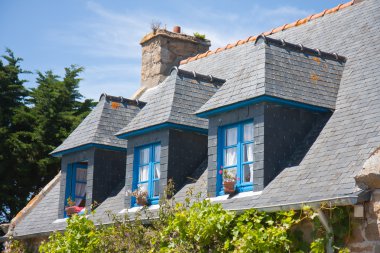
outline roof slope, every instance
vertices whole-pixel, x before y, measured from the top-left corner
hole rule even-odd
[[[197,111],[198,114],[213,110],[217,108],[224,107],[264,95],[284,99],[301,103],[330,109],[334,109],[339,85],[343,70],[345,58],[340,56],[327,53],[317,50],[311,49],[301,45],[297,45],[263,36],[257,40],[258,44],[253,43],[248,47],[251,53],[243,55],[240,59],[240,68],[238,74],[227,80],[225,84]]]
[[[354,177],[361,169],[364,162],[379,145],[380,141],[380,87],[380,74],[377,70],[380,59],[378,40],[380,40],[380,2],[375,0],[365,0],[350,7],[330,15],[309,22],[305,24],[273,35],[276,38],[303,44],[313,48],[322,48],[327,51],[334,52],[347,57],[337,98],[336,109],[324,128],[304,158],[298,166],[286,169],[275,178],[263,191],[262,195],[255,201],[251,199],[241,199],[240,205],[253,207],[278,205],[347,196],[357,191]],[[205,71],[226,79],[233,79],[238,74],[242,67],[239,63],[242,55],[252,53],[253,43],[246,44],[182,65],[181,68],[188,70]],[[237,209],[239,204],[235,203]]]
[[[170,123],[202,129],[208,129],[208,120],[197,118],[193,113],[200,107],[216,92],[218,85],[222,84],[224,80],[212,77],[208,77],[195,73],[179,70],[172,71],[170,76],[156,88],[152,89],[147,97],[149,101],[147,104],[127,126],[118,132],[117,135],[124,136],[133,132],[166,123]]]
[[[115,97],[104,94],[100,98],[100,100],[97,105],[93,110],[80,124],[64,141],[61,145],[51,152],[52,155],[57,156],[74,148],[81,147],[87,144],[97,144],[123,148],[127,148],[127,141],[116,138],[114,134],[127,124],[138,112],[143,104],[137,105],[136,101],[125,99],[121,97]]]

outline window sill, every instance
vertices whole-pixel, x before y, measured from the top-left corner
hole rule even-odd
[[[221,201],[229,199],[234,199],[247,197],[261,195],[262,193],[262,191],[255,191],[257,192],[252,191],[248,191],[246,192],[241,192],[235,195],[231,198],[228,197],[231,195],[225,194],[227,195],[216,196],[218,197],[207,198],[212,202],[217,201]]]
[[[137,207],[133,207],[128,209],[124,209],[119,212],[119,214],[132,213],[138,212],[139,211],[143,209],[142,205]],[[147,207],[147,210],[158,210],[159,208],[159,204],[153,204],[155,205],[151,205]]]
[[[68,218],[67,217],[66,218],[56,219],[54,222],[53,220],[53,224],[66,222]]]

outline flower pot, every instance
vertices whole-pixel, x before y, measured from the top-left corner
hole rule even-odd
[[[235,186],[236,182],[234,181],[225,181],[224,183],[223,181],[224,191],[225,193],[230,194],[234,193],[235,191]]]
[[[136,197],[136,203],[141,206],[146,206],[148,204],[147,199],[146,197]]]
[[[70,216],[74,214],[79,213],[83,208],[76,206],[68,206],[70,207],[66,207],[65,210],[67,215]]]

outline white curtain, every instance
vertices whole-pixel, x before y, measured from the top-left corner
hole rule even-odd
[[[244,127],[244,141],[252,141],[254,136],[253,125],[253,123],[248,123],[250,124],[245,124]]]
[[[148,180],[149,166],[149,165],[145,166],[140,167],[139,175],[139,179],[140,183],[142,181],[146,181]]]
[[[149,161],[149,148],[143,148],[145,149],[141,149],[140,152],[140,156],[139,160],[140,164],[147,164]]]
[[[235,165],[237,162],[237,157],[236,148],[230,148],[226,150],[225,151],[224,166],[228,166]]]
[[[158,163],[154,165],[155,167],[155,178],[160,178],[160,163]]]
[[[161,147],[158,145],[156,146],[155,147],[155,162],[159,162],[160,160],[161,151]]]
[[[79,197],[83,197],[84,198],[86,194],[86,183],[76,183],[75,188],[75,195]],[[85,169],[77,168],[76,171],[76,179],[77,181],[86,182],[87,178],[87,170]],[[77,198],[79,199],[75,199],[75,205],[78,206],[82,200],[83,199]]]
[[[144,184],[139,184],[138,188],[139,188],[140,191],[144,192],[148,192],[148,183],[142,183]]]
[[[226,137],[225,145],[228,146],[237,144],[237,128],[235,127],[233,128],[226,129],[226,134],[225,139]]]

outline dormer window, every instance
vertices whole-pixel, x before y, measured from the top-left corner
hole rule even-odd
[[[241,192],[253,190],[253,152],[254,140],[253,121],[251,120],[240,123],[221,127],[219,133],[219,143],[222,144],[218,152],[220,173],[219,174],[219,195],[223,195],[224,193],[222,185],[223,175],[227,174],[230,178],[235,177],[236,179],[236,191]]]
[[[147,199],[149,204],[157,204],[159,200],[159,195],[160,191],[159,186],[160,182],[160,164],[161,148],[160,144],[152,144],[136,148],[135,155],[136,159],[134,175],[135,175],[135,179],[134,190],[139,189],[139,191],[147,192]],[[135,199],[132,205],[137,205]]]
[[[86,205],[86,197],[87,175],[87,163],[83,162],[78,163],[73,163],[68,165],[67,172],[66,181],[65,204],[65,208],[73,204],[79,210],[83,209]],[[68,202],[69,198],[71,200],[70,203]]]

